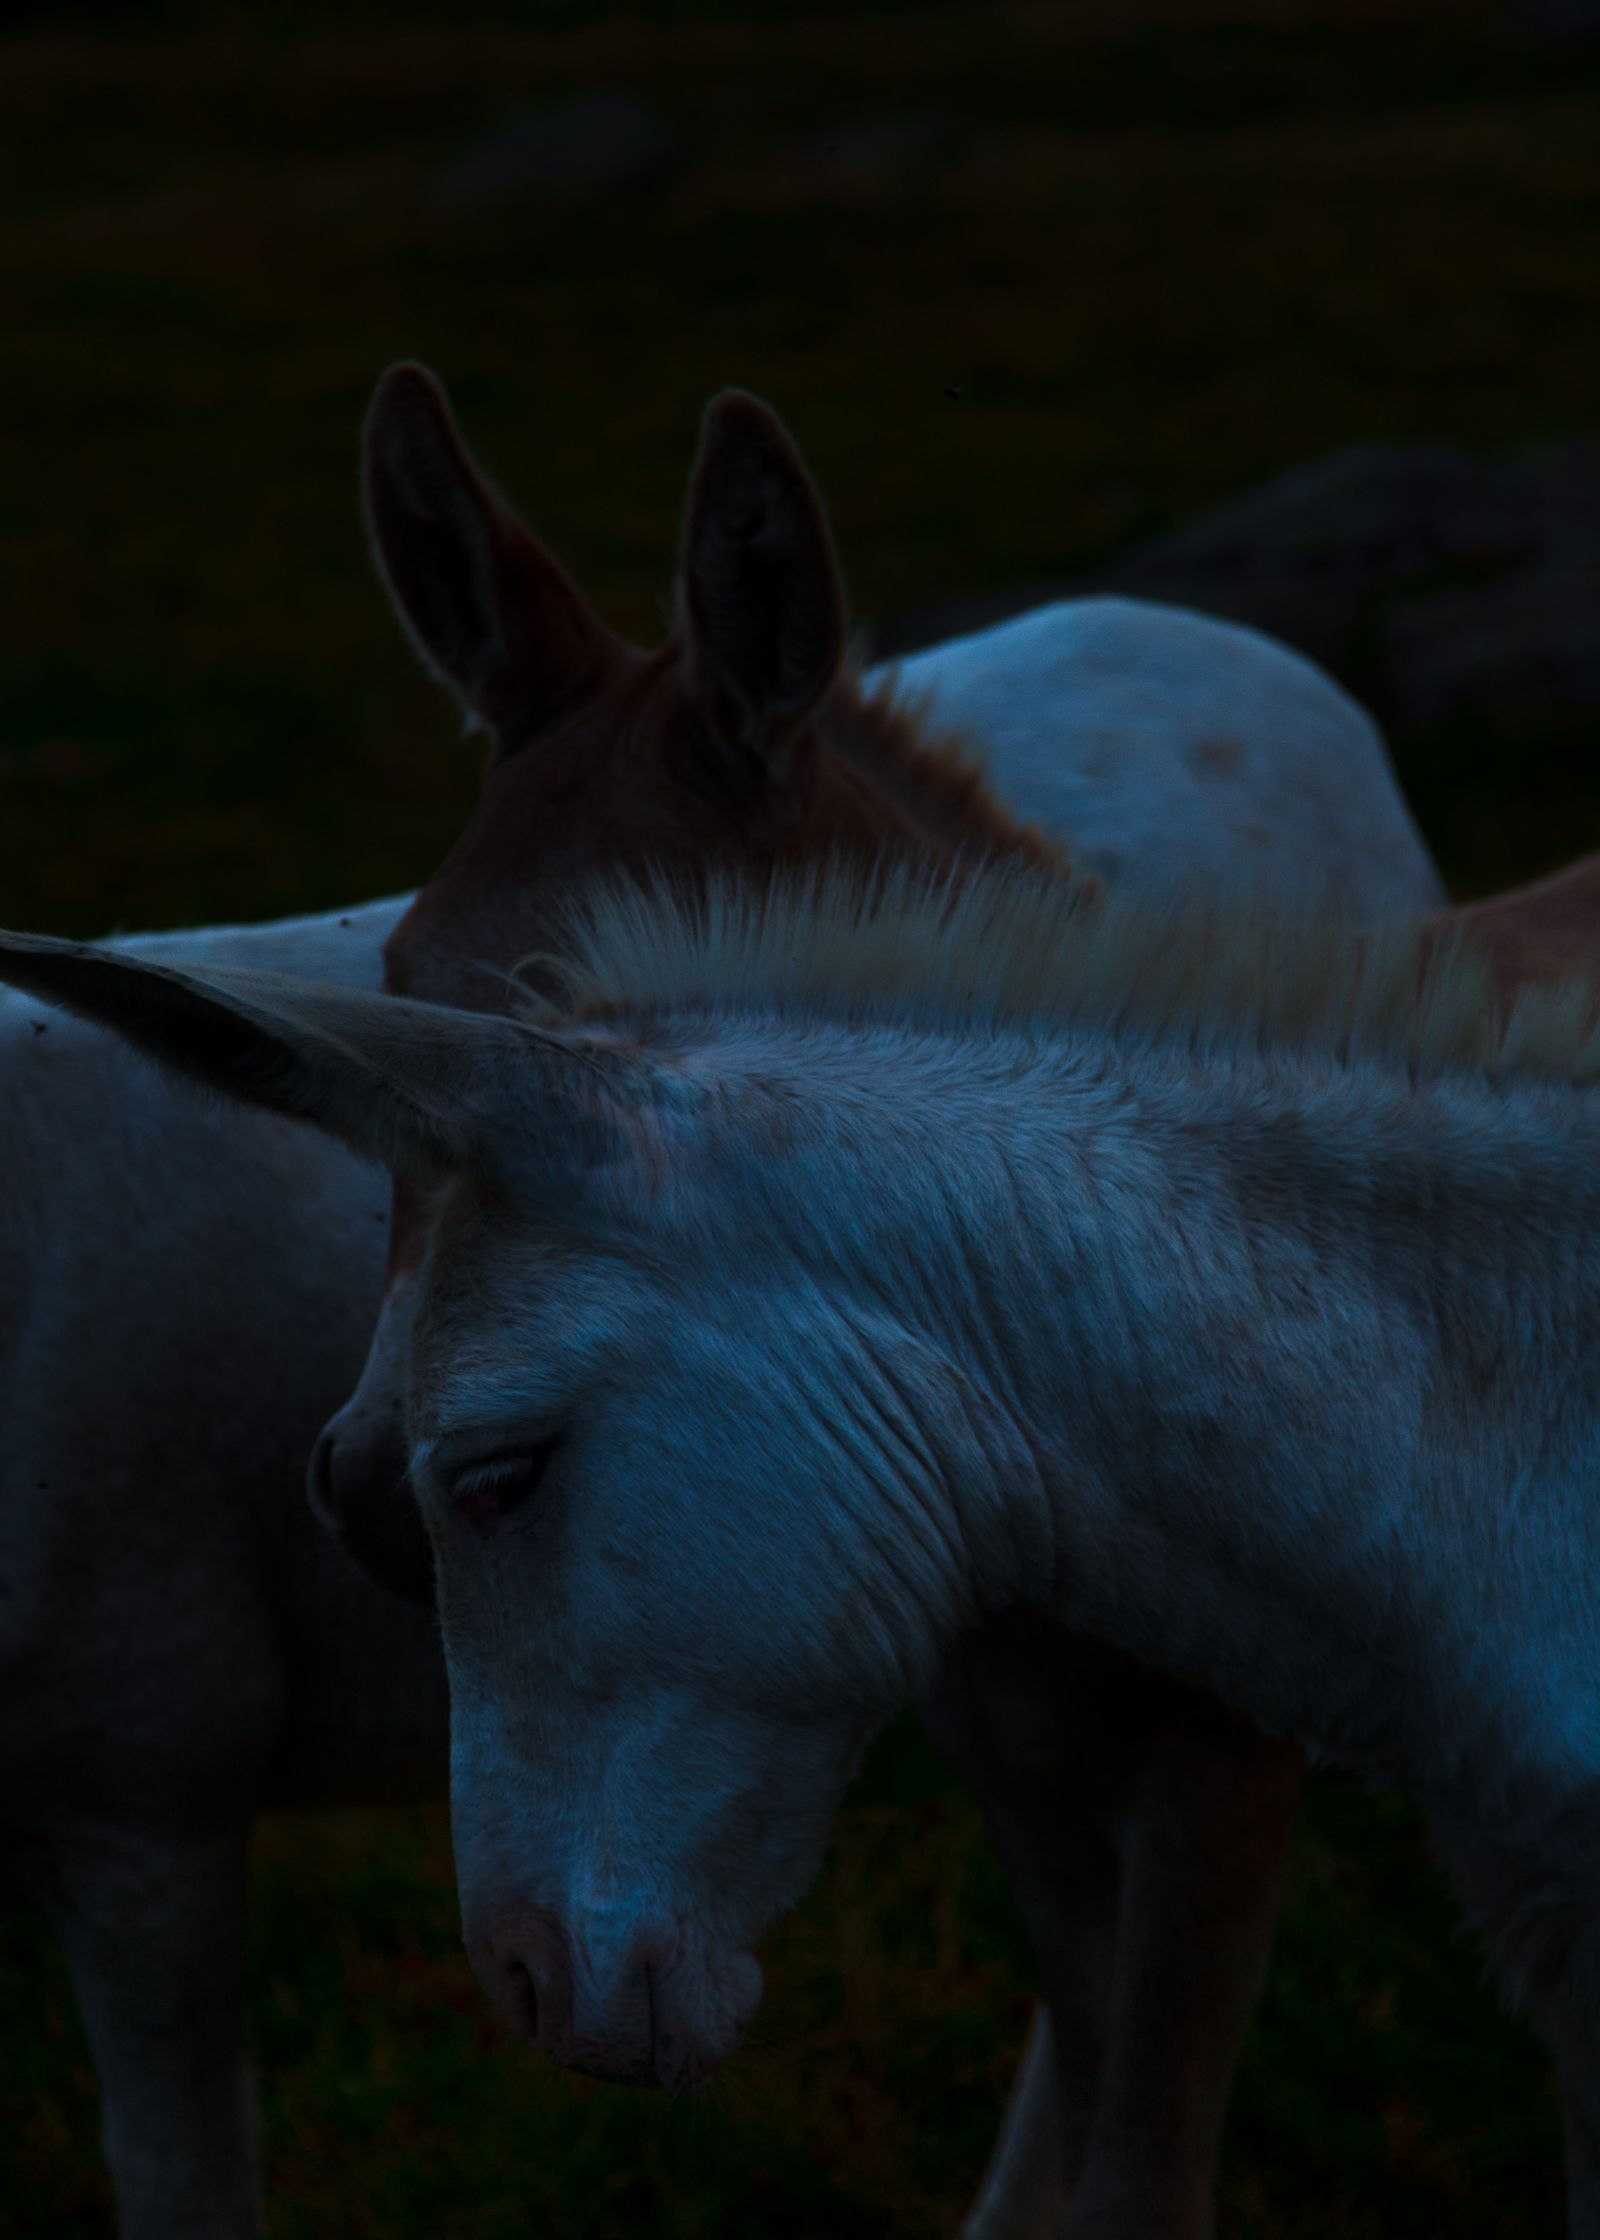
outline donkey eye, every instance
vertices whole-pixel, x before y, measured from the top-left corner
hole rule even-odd
[[[564,1434],[557,1434],[526,1449],[510,1450],[485,1458],[457,1472],[449,1489],[456,1508],[481,1529],[490,1529],[528,1500],[538,1487],[549,1464],[563,1442]]]

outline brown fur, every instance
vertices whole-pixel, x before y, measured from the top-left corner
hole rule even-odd
[[[663,876],[692,893],[713,873],[741,870],[759,876],[833,858],[865,868],[883,858],[945,866],[988,855],[1069,877],[1066,852],[1007,813],[956,738],[930,734],[918,711],[882,688],[868,693],[842,651],[827,656],[828,595],[841,601],[822,505],[781,427],[749,398],[713,405],[690,487],[675,633],[663,647],[647,652],[602,625],[566,575],[476,472],[432,377],[403,367],[385,379],[368,425],[367,511],[382,572],[411,635],[433,670],[457,688],[493,741],[483,792],[468,826],[385,945],[385,989],[450,1006],[496,1011],[512,1001],[512,970],[529,956],[562,948],[575,905],[601,876]],[[777,690],[754,749],[718,734],[718,702],[704,675],[712,657],[694,636],[694,613],[718,607],[718,569],[737,583],[745,514],[771,543],[763,503],[795,545],[793,604],[822,610],[820,683],[807,706],[803,676],[793,711]],[[418,1265],[426,1224],[409,1188],[399,1185],[391,1238],[390,1278]],[[416,536],[417,509],[459,550],[465,593],[440,596],[437,542]],[[704,526],[713,501],[733,514]]]
[[[1036,826],[1017,821],[992,790],[988,780],[958,733],[931,730],[924,709],[899,697],[892,679],[867,691],[854,674],[842,684],[829,715],[829,741],[853,765],[882,784],[923,827],[962,851],[980,851],[1066,873],[1070,868],[1066,849]],[[1085,873],[1076,873],[1080,887],[1099,885]]]
[[[1507,1011],[1523,989],[1581,978],[1600,979],[1600,855],[1592,855],[1530,884],[1440,915],[1428,921],[1429,937],[1436,942],[1446,934],[1460,938],[1486,959],[1498,1001]]]

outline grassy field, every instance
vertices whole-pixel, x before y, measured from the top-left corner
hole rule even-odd
[[[1429,4],[948,5],[550,7],[473,6],[117,7],[41,7],[0,49],[0,879],[7,922],[77,933],[342,903],[426,877],[472,798],[476,757],[408,657],[369,572],[356,521],[353,448],[366,393],[389,358],[420,355],[442,371],[483,457],[616,624],[656,634],[699,407],[725,381],[754,386],[789,416],[829,495],[859,614],[1085,567],[1283,467],[1346,442],[1437,436],[1488,449],[1576,429],[1593,418],[1600,307],[1600,71],[1593,57],[1511,38],[1497,9]],[[261,1839],[253,1970],[274,2240],[403,2235],[932,2235],[948,2228],[982,2161],[1026,2014],[1027,1955],[964,1798],[909,1727],[893,1729],[851,1799],[824,1883],[773,1945],[760,2039],[706,2099],[659,2105],[556,2077],[505,2037],[459,1959],[442,1814],[274,1824]],[[1496,2011],[1407,1810],[1330,1782],[1309,1812],[1281,1951],[1228,2134],[1223,2232],[1237,2240],[1425,2235],[1532,2240],[1559,2227],[1555,2119],[1538,2049]],[[89,2067],[59,1969],[31,1919],[0,1927],[0,2233],[38,2240],[107,2230]],[[518,200],[467,222],[440,206],[448,167],[516,112],[598,83],[629,83],[657,100],[681,143],[672,173],[642,193]],[[843,175],[816,152],[828,126],[882,116],[930,117],[949,129],[909,170]],[[1516,810],[1518,769],[1475,739],[1472,784]],[[1438,742],[1413,772],[1425,825],[1448,831]],[[1600,842],[1571,815],[1550,820],[1549,862]]]

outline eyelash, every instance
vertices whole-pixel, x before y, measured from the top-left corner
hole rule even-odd
[[[482,1532],[490,1532],[531,1497],[541,1483],[549,1464],[563,1442],[564,1434],[557,1434],[528,1449],[491,1457],[460,1472],[451,1483],[451,1497],[458,1510]]]

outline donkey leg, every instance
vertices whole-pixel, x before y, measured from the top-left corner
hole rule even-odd
[[[1574,2025],[1566,2016],[1545,2014],[1545,2036],[1553,2056],[1563,2106],[1569,2215],[1568,2240],[1600,2240],[1600,2044],[1592,2030]]]
[[[1034,2015],[994,2152],[960,2231],[960,2240],[1055,2240],[1067,2230],[1075,2178],[1091,2136],[1111,2015],[1116,1926],[1117,1868],[1114,1850],[1092,1813],[1071,1829],[1042,1829],[1038,1820],[986,1798],[985,1817],[991,1840],[1031,1936],[1044,1994]]]
[[[1205,2240],[1212,2233],[1218,2140],[1239,2052],[1261,1990],[1280,1908],[1289,1841],[1305,1771],[1299,1752],[1263,1738],[1216,1707],[1196,1705],[1178,1743],[1164,1742],[1143,1770],[1122,1833],[1123,1862],[1112,2007],[1093,2125],[1076,2175],[1068,2233],[1080,2240]]]
[[[1116,1696],[1104,1687],[1103,1653],[1028,1612],[995,1620],[952,1653],[920,1707],[939,1746],[976,1792],[993,1846],[1033,1944],[1043,1990],[994,2152],[961,2232],[961,2240],[1054,2240],[1065,2228],[1071,2187],[1092,2126],[1112,1998],[1119,1864],[1113,1836],[1114,1804],[1126,1771]],[[1080,1715],[1086,1687],[1107,1713],[1091,1726]]]
[[[1048,2240],[1064,2226],[1069,2198],[1063,2138],[1062,2091],[1049,2008],[1041,2002],[1034,2009],[1021,2061],[1004,2112],[998,2139],[972,2205],[960,2227],[960,2240]],[[1086,2133],[1090,2109],[1084,2106],[1078,2129]]]
[[[1215,1736],[1187,1732],[1180,1748],[1166,1735],[1142,1764],[1137,1736],[1122,1732],[1135,1787],[1125,1801],[1084,1796],[1084,1820],[1067,1843],[1062,1825],[990,1808],[991,1837],[1033,1934],[1049,2012],[1036,2018],[994,2156],[961,2240],[1206,2240],[1212,2231],[1218,2139],[1239,2050],[1259,1993],[1276,1925],[1289,1837],[1304,1773],[1298,1753],[1261,1739],[1218,1713]],[[1085,1870],[1096,1854],[1109,1863],[1098,1876]]]
[[[1556,1880],[1543,1863],[1481,1838],[1475,1830],[1434,1821],[1436,1847],[1453,1880],[1466,1917],[1485,1939],[1492,1969],[1509,2006],[1537,2022],[1551,2055],[1562,2100],[1570,2240],[1600,2240],[1600,1918],[1592,1908],[1593,1871]]]
[[[1002,2134],[962,2240],[1038,2240],[1070,2232],[1076,2240],[1197,2240],[1210,2232],[1218,2134],[1234,2067],[1270,1951],[1303,1764],[1296,1751],[1266,1741],[1227,1711],[1147,1669],[1018,1613],[983,1630],[949,1666],[923,1707],[942,1746],[978,1789],[993,1842],[1035,1942],[1050,2021],[1034,2028]]]
[[[248,1826],[236,1819],[223,1828],[181,1834],[100,1826],[75,1831],[70,1844],[57,1845],[43,1893],[63,1945],[101,2086],[103,2140],[117,2202],[119,2240],[257,2240],[262,2231],[254,2091],[244,2051],[243,1952]]]

